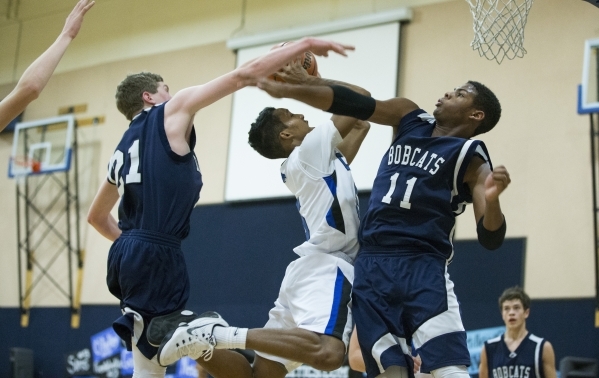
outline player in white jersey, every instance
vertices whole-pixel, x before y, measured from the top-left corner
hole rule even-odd
[[[350,303],[353,278],[353,260],[358,250],[357,232],[359,224],[357,192],[349,167],[369,129],[369,124],[349,117],[335,116],[319,127],[310,127],[302,115],[292,113],[286,109],[265,108],[261,113],[249,132],[249,144],[261,154],[270,159],[286,158],[281,167],[282,179],[297,199],[297,206],[304,222],[307,240],[293,250],[300,256],[288,266],[274,307],[264,328],[248,329],[229,327],[216,312],[178,328],[162,342],[158,355],[161,365],[169,364],[186,354],[198,359],[202,353],[188,353],[206,339],[216,348],[208,361],[199,358],[198,362],[214,377],[283,377],[304,363],[320,370],[334,370],[341,366],[344,359],[352,326]],[[307,76],[300,65],[291,65],[286,74],[281,74],[286,81],[297,80],[315,84],[332,83],[327,80]],[[241,354],[225,349],[255,349],[257,356],[252,367]],[[351,87],[365,94],[369,93],[360,88]]]
[[[313,130],[304,138],[300,147],[294,149],[281,166],[281,175],[284,182],[297,199],[297,206],[304,223],[307,240],[293,250],[300,256],[306,256],[317,253],[329,254],[343,259],[352,264],[358,250],[357,229],[359,222],[357,195],[353,178],[346,159],[336,147],[342,140],[341,136],[331,120]],[[280,119],[289,119],[295,117],[286,109],[278,109],[268,108],[264,112],[278,113]]]

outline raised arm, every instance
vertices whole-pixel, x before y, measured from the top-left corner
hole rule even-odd
[[[397,126],[402,117],[414,110],[418,109],[417,105],[408,99],[398,97],[383,101],[356,92],[346,87],[339,85],[313,86],[309,85],[296,85],[278,82],[266,79],[261,79],[254,81],[248,81],[247,85],[255,85],[276,98],[291,98],[307,104],[314,107],[334,114],[348,116],[388,126]]]
[[[491,171],[489,164],[479,157],[474,157],[468,166],[465,177],[465,181],[468,185],[472,194],[473,202],[473,208],[477,225],[477,230],[479,242],[487,249],[495,249],[500,247],[504,239],[506,228],[505,219],[500,207],[499,196],[507,187],[511,181],[508,171],[504,166],[500,166],[496,167]]]
[[[297,60],[287,65],[275,74],[280,78],[287,83],[298,85],[321,86],[339,85],[344,86],[366,96],[370,96],[370,92],[365,89],[358,86],[340,81],[309,75],[302,65],[300,61]],[[330,118],[344,140],[350,134],[352,134],[351,142],[343,143],[348,147],[346,148],[348,154],[355,156],[360,145],[369,130],[365,123],[355,132],[352,131],[357,124],[357,118],[339,115],[334,115]],[[350,151],[349,146],[359,141],[354,152]],[[353,157],[350,158],[344,151],[340,149],[344,154],[348,160],[353,160]]]
[[[356,156],[360,148],[362,143],[367,135],[370,129],[370,123],[360,120],[355,120],[353,124],[353,128],[347,135],[340,144],[337,145],[337,149],[344,155],[348,164],[351,164]]]
[[[191,116],[201,109],[243,87],[244,78],[253,77],[266,77],[284,66],[296,57],[306,51],[312,51],[315,55],[327,56],[329,51],[334,51],[344,56],[347,49],[352,51],[353,47],[330,41],[326,41],[313,38],[305,38],[295,43],[286,45],[278,49],[272,50],[268,53],[245,64],[228,73],[221,76],[205,84],[191,87],[181,90],[169,101],[167,108],[171,113],[177,111],[186,113]]]
[[[0,131],[4,129],[8,124],[12,120],[25,110],[27,105],[37,98],[49,80],[54,71],[72,40],[76,37],[81,27],[84,16],[87,12],[95,3],[94,1],[84,0],[79,0],[76,5],[67,18],[62,31],[54,43],[26,69],[16,86],[11,93],[0,102]]]
[[[346,50],[353,50],[352,46],[345,45],[334,42],[311,38],[305,38],[295,43],[286,45],[280,48],[272,50],[268,53],[241,66],[232,71],[204,84],[183,89],[174,95],[165,107],[165,128],[171,142],[171,137],[183,139],[188,135],[196,112],[205,107],[245,86],[244,81],[250,78],[266,77],[284,66],[296,57],[306,51],[312,51],[315,55],[327,56],[329,51],[333,51],[344,56]]]
[[[297,60],[285,66],[285,67],[275,75],[287,83],[298,85],[321,86],[329,86],[334,85],[343,86],[351,89],[356,92],[365,96],[370,96],[370,92],[365,89],[358,86],[340,81],[309,75],[306,70],[302,67],[301,63]],[[360,132],[353,132],[352,131],[356,123],[357,118],[341,115],[333,115],[331,119],[338,130],[343,139],[352,132],[353,136],[352,138],[356,143],[360,136],[362,137],[353,155],[357,154],[357,149],[368,131],[367,127],[359,128]],[[348,156],[344,154],[347,159],[352,160]]]

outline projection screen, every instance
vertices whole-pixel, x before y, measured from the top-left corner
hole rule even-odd
[[[233,101],[225,190],[225,201],[237,201],[287,197],[292,195],[282,182],[279,168],[284,159],[270,160],[262,157],[249,146],[247,142],[249,127],[263,108],[268,106],[288,108],[292,113],[303,114],[311,126],[317,126],[330,118],[331,114],[310,107],[294,100],[272,98],[257,88],[249,87],[234,93]],[[356,84],[370,91],[376,99],[387,99],[396,96],[398,75],[399,44],[400,22],[396,21],[383,24],[317,35],[317,37],[354,45],[356,49],[345,57],[333,53],[326,57],[317,57],[318,69],[322,77]],[[391,141],[391,127],[372,124],[370,131],[351,167],[358,190],[370,190],[380,162]],[[239,49],[237,53],[237,66],[267,52],[280,41]]]

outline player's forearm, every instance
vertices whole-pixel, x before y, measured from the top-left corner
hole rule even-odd
[[[283,85],[282,88],[282,92],[279,97],[291,98],[307,104],[311,106],[325,111],[330,108],[333,100],[333,92],[331,87],[325,86],[295,85]]]
[[[484,213],[483,218],[478,220],[477,227],[477,233],[480,244],[488,250],[494,250],[500,247],[503,243],[506,233],[506,222],[499,205],[499,200],[487,204]]]
[[[39,57],[27,68],[13,90],[0,104],[0,131],[13,119],[23,112],[27,106],[38,97],[43,89],[46,85],[69,44],[71,39],[61,34],[57,40]]]
[[[318,86],[324,86],[339,85],[344,86],[356,92],[366,96],[371,96],[370,92],[363,88],[352,84],[341,81],[334,80],[325,78],[312,76],[308,76],[305,84],[309,85]]]
[[[496,201],[487,201],[486,204],[484,214],[483,225],[486,229],[490,231],[494,231],[500,228],[504,222],[504,216],[501,210],[500,204],[498,200]]]
[[[45,87],[69,45],[72,40],[68,35],[61,33],[55,42],[40,56],[29,66],[23,74],[16,87],[15,91],[21,92],[23,97],[31,101],[38,97],[44,87]]]
[[[341,153],[345,156],[348,164],[351,164],[355,158],[370,128],[369,124],[365,122],[359,122],[349,133],[337,147]]]
[[[119,228],[116,219],[109,214],[109,215],[102,217],[88,217],[88,222],[103,236],[111,241],[115,240],[120,236],[122,232]]]

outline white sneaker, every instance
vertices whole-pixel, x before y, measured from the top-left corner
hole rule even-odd
[[[182,310],[169,314],[153,318],[148,325],[146,336],[150,345],[157,347],[159,347],[163,339],[170,331],[174,331],[179,326],[185,325],[198,318],[198,315],[194,312],[187,310]]]
[[[195,360],[203,357],[207,362],[211,358],[216,341],[212,333],[214,326],[223,326],[228,327],[228,323],[216,312],[207,312],[200,315],[200,317],[192,321],[188,325],[183,325],[168,333],[164,338],[158,350],[157,357],[158,363],[164,367],[169,366],[186,355]]]

